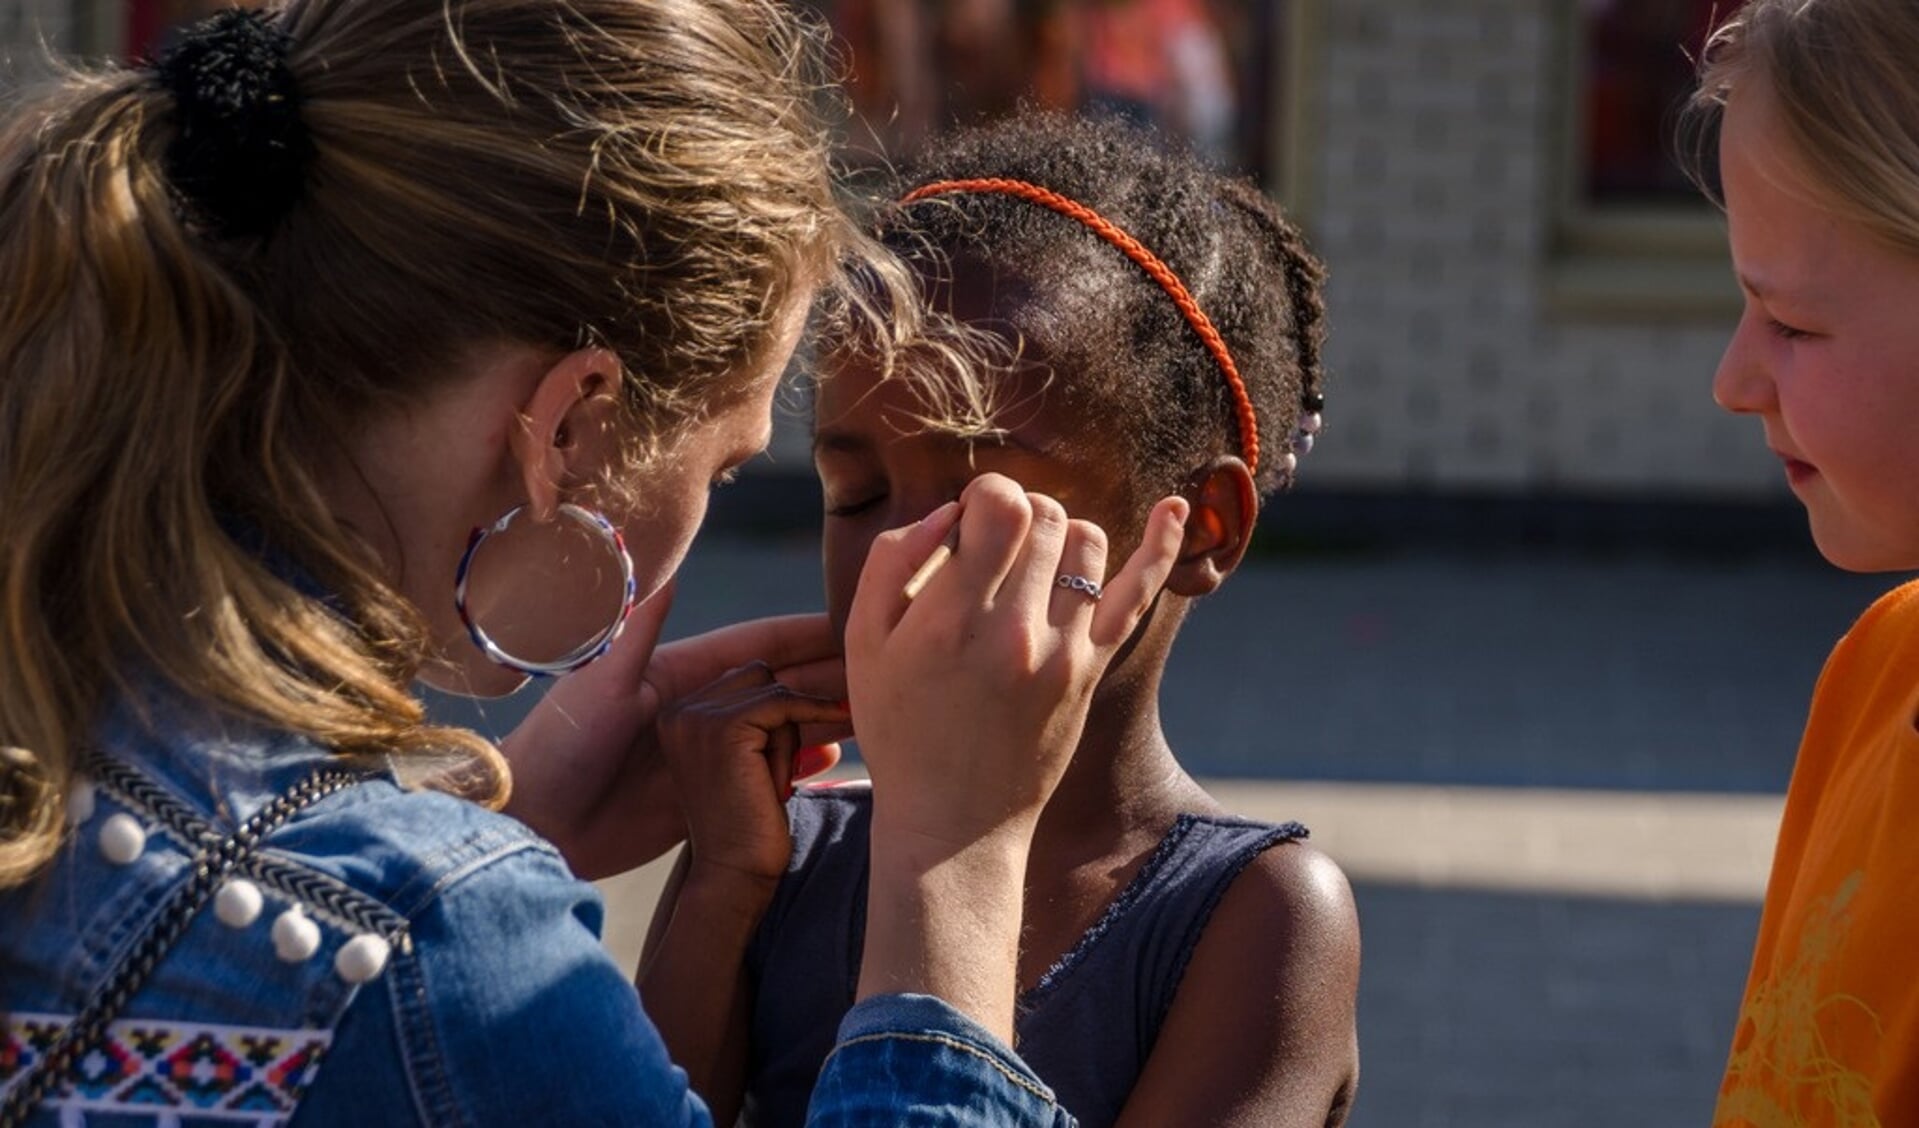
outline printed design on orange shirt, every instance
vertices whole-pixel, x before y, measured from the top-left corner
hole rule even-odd
[[[128,1019],[112,1023],[99,1046],[81,1059],[66,1083],[48,1104],[81,1111],[145,1114],[186,1113],[194,1117],[267,1126],[286,1122],[315,1075],[332,1035],[326,1030],[290,1030]],[[70,1016],[14,1013],[0,1027],[0,1095],[37,1063],[71,1020]]]
[[[1791,963],[1754,987],[1743,1008],[1714,1122],[1718,1128],[1798,1128],[1815,1123],[1840,1128],[1882,1128],[1872,1105],[1872,1079],[1833,1055],[1826,1033],[1838,1023],[1866,1024],[1876,1037],[1884,1033],[1877,1015],[1858,997],[1840,993],[1820,995],[1824,973],[1843,946],[1852,925],[1852,904],[1865,880],[1862,870],[1846,877],[1832,895],[1809,904],[1798,933],[1798,948]]]

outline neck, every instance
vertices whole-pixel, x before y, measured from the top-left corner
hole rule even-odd
[[[1041,817],[1034,842],[1034,858],[1056,858],[1067,862],[1089,853],[1103,853],[1137,835],[1159,836],[1180,812],[1210,808],[1211,801],[1178,763],[1162,730],[1158,701],[1165,661],[1184,608],[1168,608],[1171,597],[1163,597],[1135,638],[1124,647],[1096,691],[1084,731],[1072,762]]]
[[[438,673],[422,672],[436,683],[467,683],[471,691],[484,695],[508,691],[519,684],[519,676],[486,664],[473,649],[462,645],[465,630],[452,606],[451,581],[470,529],[494,519],[512,502],[511,482],[500,468],[507,463],[505,433],[488,433],[488,420],[506,413],[485,409],[516,394],[525,380],[523,358],[516,356],[490,364],[478,379],[455,383],[447,392],[366,421],[320,469],[321,490],[336,519],[363,539],[377,558],[388,583],[421,613],[436,653],[471,659],[454,665],[434,661]]]

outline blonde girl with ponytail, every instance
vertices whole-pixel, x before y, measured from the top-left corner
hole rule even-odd
[[[873,289],[907,295],[904,271],[841,212],[828,171],[816,34],[773,0],[294,0],[263,13],[228,12],[191,30],[153,64],[68,74],[8,104],[0,127],[0,952],[0,1125],[74,1123],[106,1113],[157,1123],[708,1123],[704,1107],[597,938],[601,905],[582,879],[633,866],[679,841],[691,812],[660,748],[662,721],[696,706],[719,718],[734,797],[773,805],[801,742],[869,728],[868,759],[903,767],[874,839],[889,858],[870,890],[869,983],[822,1082],[815,1117],[893,1122],[915,1107],[942,1124],[1064,1121],[1050,1093],[1008,1048],[1024,855],[1084,720],[1086,691],[1159,587],[1178,541],[1176,505],[1108,588],[1099,623],[1047,613],[1059,559],[1103,560],[1100,533],[997,479],[877,545],[846,662],[823,616],[788,616],[657,646],[669,588],[714,483],[765,445],[773,389],[810,317],[871,315]],[[754,920],[725,839],[696,853],[665,950],[683,961]],[[425,721],[410,682],[496,695],[535,675],[564,676],[505,746]],[[907,606],[899,582],[958,528],[964,544],[946,581]],[[881,303],[894,342],[931,339],[904,297]],[[938,713],[983,717],[972,733],[900,720]]]

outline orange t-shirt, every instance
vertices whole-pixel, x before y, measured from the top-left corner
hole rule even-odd
[[[1919,728],[1919,582],[1901,587],[1875,603],[1834,650],[1819,681],[1786,803],[1746,993],[1714,1120],[1717,1128],[1919,1126]]]

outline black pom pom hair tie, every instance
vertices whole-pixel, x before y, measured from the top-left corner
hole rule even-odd
[[[175,99],[177,132],[166,152],[166,174],[191,219],[224,239],[258,238],[270,234],[302,198],[315,149],[301,113],[301,96],[287,60],[291,40],[266,13],[231,8],[188,28],[146,68]]]

